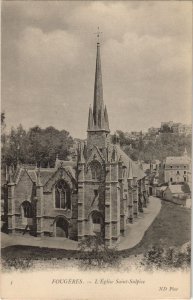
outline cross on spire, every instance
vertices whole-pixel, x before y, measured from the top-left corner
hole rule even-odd
[[[102,31],[101,33],[98,26],[98,31],[95,33],[93,33],[97,35],[97,43],[99,43],[100,34],[102,34]]]

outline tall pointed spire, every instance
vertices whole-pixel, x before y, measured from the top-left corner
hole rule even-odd
[[[93,111],[90,107],[89,111],[88,126],[88,131],[100,131],[100,130],[109,132],[109,126],[107,110],[105,106],[104,107],[103,96],[102,73],[101,68],[100,48],[100,44],[101,43],[97,42],[96,64],[95,77],[94,92]]]
[[[102,76],[101,66],[100,51],[100,43],[97,43],[97,50],[96,63],[95,78],[94,95],[93,112],[94,124],[97,125],[99,120],[98,119],[103,101],[103,95]]]
[[[91,106],[90,105],[89,110],[88,125],[88,130],[92,130],[93,126],[93,115]]]

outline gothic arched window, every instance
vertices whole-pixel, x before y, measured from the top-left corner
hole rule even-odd
[[[92,162],[90,165],[92,177],[93,180],[101,180],[102,170],[102,168],[99,162]]]
[[[71,209],[71,193],[70,188],[67,183],[63,180],[62,179],[58,181],[55,186],[55,208],[64,209]]]
[[[30,202],[26,201],[24,201],[21,205],[21,211],[22,223],[23,225],[27,225],[27,220],[28,218],[32,218],[32,207]]]

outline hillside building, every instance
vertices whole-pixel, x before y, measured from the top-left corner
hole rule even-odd
[[[183,155],[184,156],[176,157],[167,157],[164,164],[164,181],[167,182],[172,183],[187,182],[191,182],[191,161],[187,154],[186,148]]]

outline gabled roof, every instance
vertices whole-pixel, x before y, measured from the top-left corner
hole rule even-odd
[[[39,170],[40,179],[43,186],[47,183],[52,176],[56,173],[59,168],[60,167],[52,168],[43,168],[37,169],[34,165],[34,169],[30,168],[29,170],[26,168],[21,167],[17,172],[17,175],[14,180],[17,185],[18,183],[25,172],[27,173],[32,182],[37,183],[37,179],[38,171]],[[68,174],[75,180],[76,180],[76,176],[74,168],[70,165],[62,165],[62,167],[61,168],[65,170],[67,174]]]
[[[35,170],[26,170],[26,171],[31,179],[33,181],[31,182],[36,182],[37,178],[37,174],[36,174]]]
[[[145,177],[146,175],[139,164],[138,163],[133,161],[120,147],[119,145],[115,145],[116,153],[117,151],[118,161],[120,158],[123,162],[123,166],[124,165],[126,166],[128,170],[128,175],[130,172],[130,168],[132,168],[132,171],[133,177],[137,177],[137,179],[141,179]]]
[[[44,186],[54,173],[55,173],[56,169],[54,168],[45,168],[41,169],[40,167],[40,179],[43,186]],[[36,173],[37,175],[37,170]]]

